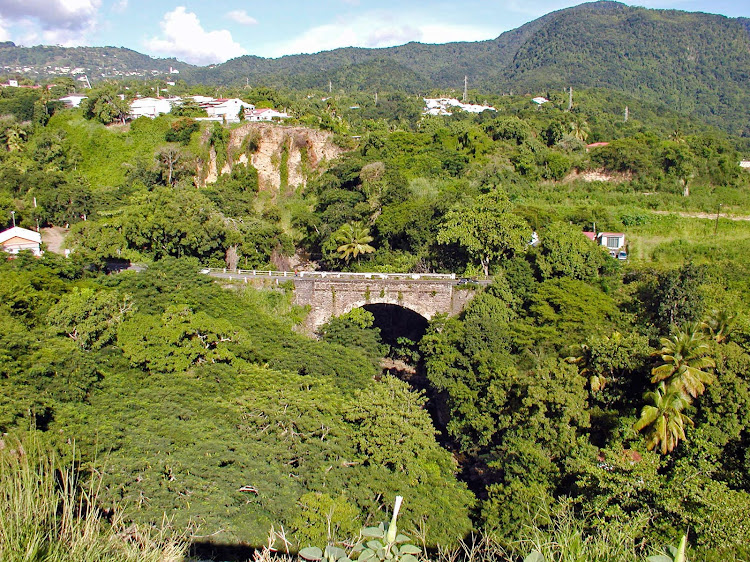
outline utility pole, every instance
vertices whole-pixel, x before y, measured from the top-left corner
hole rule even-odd
[[[567,111],[570,112],[572,108],[573,102],[573,90],[572,86],[570,86],[569,91],[569,100],[568,107]]]
[[[377,108],[378,102],[378,94],[376,90],[375,95],[375,105]]]
[[[718,205],[715,223],[714,234],[714,236],[716,236],[718,229],[718,225],[720,213],[720,211],[722,204],[718,204]]]
[[[627,122],[629,117],[629,110],[628,106],[625,107],[624,116],[624,122]]]
[[[332,83],[330,79],[329,80],[329,86],[328,84],[329,93],[333,92],[332,91]]]
[[[12,222],[14,229],[16,225],[15,218],[15,211],[13,210],[11,212],[12,218]]]
[[[463,102],[466,103],[468,99],[468,76],[466,75],[465,74],[464,83]]]

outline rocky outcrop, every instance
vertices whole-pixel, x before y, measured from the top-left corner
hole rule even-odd
[[[282,190],[292,191],[306,184],[308,177],[325,163],[339,156],[345,150],[332,143],[333,135],[329,132],[304,127],[288,126],[272,123],[247,123],[232,130],[228,144],[226,161],[221,170],[217,171],[216,156],[212,149],[203,185],[215,182],[219,174],[231,173],[233,166],[252,164],[259,172],[259,189],[276,193]]]

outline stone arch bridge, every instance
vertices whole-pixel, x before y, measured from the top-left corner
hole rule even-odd
[[[290,282],[294,284],[294,303],[300,305],[309,305],[311,310],[306,322],[306,329],[313,332],[333,317],[339,316],[359,307],[374,304],[387,304],[399,306],[413,311],[428,320],[439,313],[458,314],[475,295],[474,284],[462,279],[456,279],[455,275],[433,274],[401,274],[322,272],[279,272],[251,270],[239,270],[232,272],[218,269],[202,270],[213,277],[237,280],[252,284],[275,285]],[[477,285],[486,285],[490,281],[477,281]]]

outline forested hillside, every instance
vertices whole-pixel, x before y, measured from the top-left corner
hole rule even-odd
[[[30,67],[31,75],[37,79],[55,74],[68,74],[60,71],[60,67],[67,67],[68,72],[73,69],[80,69],[78,74],[88,73],[92,82],[106,77],[113,78],[137,75],[151,75],[153,71],[169,75],[170,68],[184,70],[192,66],[173,58],[167,59],[153,58],[130,49],[111,47],[81,47],[67,48],[59,46],[50,46],[18,47],[9,42],[0,44],[0,66],[5,67],[6,72],[14,72],[15,68]]]
[[[375,61],[393,60],[393,84],[413,93],[435,88],[461,88],[464,76],[468,76],[471,84],[486,93],[538,93],[570,87],[605,87],[624,92],[641,99],[660,103],[682,112],[701,116],[704,120],[742,134],[747,134],[746,108],[750,100],[745,84],[750,74],[750,36],[741,21],[713,15],[629,7],[623,4],[607,1],[589,3],[554,12],[490,41],[441,45],[410,44],[398,47],[373,50],[348,48],[310,55],[289,56],[272,60],[255,57],[241,57],[210,69],[194,69],[189,76],[203,82],[211,81],[228,85],[247,79],[254,83],[276,87],[324,87],[330,80],[335,87],[347,90],[382,88],[389,77]],[[405,81],[399,75],[402,66],[414,72],[413,80]]]
[[[538,550],[536,559],[641,560],[685,539],[691,560],[716,561],[748,557],[750,507],[750,308],[750,174],[738,164],[748,156],[743,140],[683,114],[606,89],[575,90],[571,108],[566,92],[553,92],[542,106],[519,94],[489,97],[497,111],[422,116],[422,98],[389,89],[378,92],[220,88],[219,93],[258,105],[288,108],[292,118],[283,124],[199,122],[181,109],[154,119],[114,120],[123,97],[164,85],[140,81],[95,87],[80,109],[63,109],[41,90],[5,89],[0,96],[0,208],[3,229],[12,225],[64,234],[69,255],[21,253],[0,263],[0,433],[0,467],[11,466],[30,434],[71,463],[82,492],[94,486],[101,517],[155,529],[166,513],[166,529],[200,547],[262,547],[273,529],[278,550],[335,544],[353,558],[358,530],[389,519],[394,496],[405,496],[399,526],[413,544],[397,554],[402,562],[418,547],[435,560],[519,560]],[[474,295],[462,314],[404,327],[405,320],[368,304],[331,320],[312,337],[301,332],[307,310],[293,305],[293,283],[254,288],[250,283],[215,282],[205,267],[457,274],[455,290]],[[0,554],[26,550],[38,535],[28,530],[0,536]],[[589,238],[592,233],[624,233],[625,245],[608,250]],[[122,531],[107,543],[147,544],[136,531]],[[36,519],[19,517],[10,501],[0,502],[0,522]],[[335,146],[329,157],[320,158],[312,139]],[[139,270],[107,273],[124,261],[139,262]],[[259,181],[260,153],[266,173],[279,181]]]

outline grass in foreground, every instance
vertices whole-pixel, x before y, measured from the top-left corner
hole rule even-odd
[[[7,562],[35,561],[54,562],[182,562],[188,545],[181,537],[171,537],[167,526],[145,530],[126,525],[119,513],[107,519],[97,506],[96,478],[93,484],[81,488],[75,467],[60,467],[54,454],[44,449],[39,440],[32,436],[20,439],[4,436],[0,441],[0,560]]]

